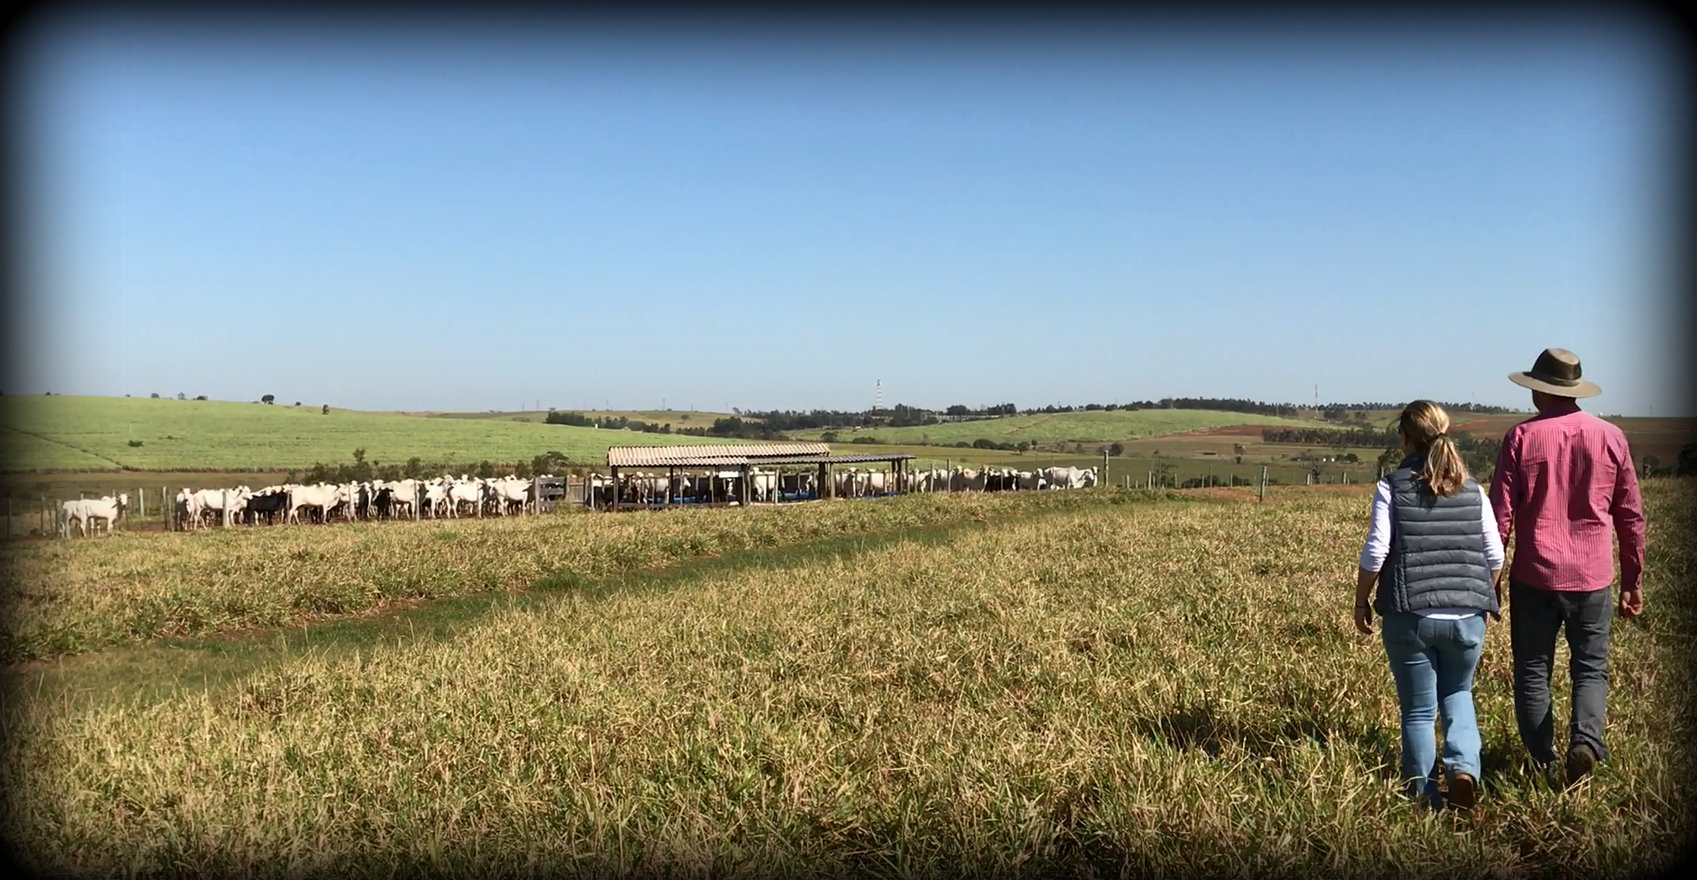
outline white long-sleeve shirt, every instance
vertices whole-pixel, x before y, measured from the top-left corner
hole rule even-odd
[[[1359,567],[1364,571],[1379,572],[1388,556],[1390,549],[1391,517],[1391,492],[1388,480],[1381,479],[1377,485],[1372,504],[1369,531],[1358,558]],[[1481,516],[1480,528],[1485,541],[1485,553],[1488,566],[1492,571],[1500,570],[1505,558],[1503,545],[1496,524],[1493,509],[1486,494],[1482,490],[1479,497]],[[1447,619],[1459,619],[1479,613],[1468,609],[1450,608],[1431,608],[1416,612],[1426,616]]]

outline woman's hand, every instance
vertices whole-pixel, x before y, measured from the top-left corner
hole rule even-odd
[[[1363,634],[1370,635],[1374,632],[1372,627],[1373,613],[1370,601],[1371,591],[1378,578],[1378,573],[1358,568],[1355,595],[1355,611],[1354,620],[1357,630]]]

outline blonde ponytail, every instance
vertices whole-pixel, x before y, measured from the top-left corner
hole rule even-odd
[[[1441,406],[1430,400],[1417,400],[1405,407],[1399,418],[1399,431],[1425,459],[1424,467],[1417,476],[1433,494],[1443,496],[1451,495],[1460,490],[1468,476],[1465,463],[1454,440],[1449,436],[1450,418]]]

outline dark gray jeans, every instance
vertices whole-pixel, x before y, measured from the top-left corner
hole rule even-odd
[[[1614,611],[1613,590],[1608,587],[1584,592],[1537,589],[1510,579],[1509,619],[1514,669],[1514,698],[1518,730],[1532,759],[1543,762],[1556,760],[1550,682],[1558,630],[1564,630],[1569,651],[1571,691],[1568,746],[1584,743],[1591,747],[1599,760],[1608,755],[1602,738],[1608,676],[1607,661],[1610,624]]]

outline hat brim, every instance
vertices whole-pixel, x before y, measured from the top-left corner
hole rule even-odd
[[[1596,396],[1601,393],[1599,386],[1587,380],[1580,379],[1577,384],[1572,386],[1559,385],[1538,378],[1525,371],[1516,371],[1508,375],[1509,380],[1516,384],[1530,389],[1561,397],[1572,398],[1586,398]]]

